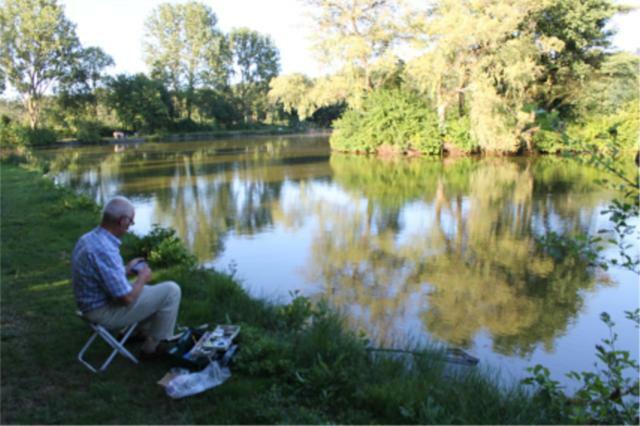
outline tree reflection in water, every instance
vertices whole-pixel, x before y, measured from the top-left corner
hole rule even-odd
[[[332,303],[351,312],[356,326],[375,334],[380,344],[392,345],[398,332],[398,322],[418,296],[423,324],[427,331],[438,338],[459,346],[468,346],[480,331],[491,333],[495,351],[505,354],[528,354],[541,341],[548,350],[583,305],[583,290],[592,289],[596,281],[584,261],[571,257],[552,259],[538,244],[538,237],[551,230],[568,234],[593,228],[595,206],[604,197],[587,184],[593,172],[566,161],[554,159],[532,160],[489,159],[481,161],[465,159],[447,163],[424,160],[390,162],[376,159],[335,156],[330,159],[335,180],[353,194],[352,205],[316,207],[320,220],[320,229],[313,243],[313,277],[323,282]],[[415,214],[427,225],[412,229],[406,224],[416,220]],[[410,210],[412,203],[421,207]]]
[[[597,172],[561,158],[523,159],[387,159],[334,155],[330,159],[324,142],[301,147],[284,138],[264,141],[219,141],[214,144],[182,143],[169,149],[161,143],[128,148],[123,152],[91,147],[80,155],[72,151],[57,151],[49,160],[52,175],[60,182],[90,194],[99,202],[119,192],[139,201],[150,200],[152,221],[175,229],[202,262],[210,261],[224,250],[224,241],[232,235],[253,235],[278,227],[294,232],[313,222],[314,227],[306,274],[309,282],[319,283],[330,302],[349,313],[354,327],[361,328],[386,347],[399,342],[397,336],[406,334],[408,327],[459,346],[470,346],[481,331],[491,335],[495,352],[526,355],[541,343],[548,349],[581,309],[585,292],[599,282],[583,261],[572,257],[550,258],[537,242],[549,230],[565,235],[594,230],[597,209],[608,195],[591,184]],[[294,194],[294,203],[282,202],[284,187]],[[340,196],[326,197],[319,188],[329,188]],[[408,326],[414,317],[420,324]]]

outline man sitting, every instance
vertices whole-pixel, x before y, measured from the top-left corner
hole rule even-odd
[[[123,197],[115,197],[105,205],[101,225],[79,238],[72,255],[72,283],[77,305],[88,320],[102,325],[109,329],[123,328],[133,323],[140,322],[140,329],[145,337],[140,356],[143,360],[155,358],[163,354],[158,344],[173,335],[181,298],[181,288],[174,282],[165,282],[154,285],[147,285],[153,273],[146,263],[135,272],[131,269],[143,258],[132,259],[125,267],[119,251],[120,239],[134,223],[135,211],[130,201]],[[126,275],[137,275],[133,285],[128,282]]]

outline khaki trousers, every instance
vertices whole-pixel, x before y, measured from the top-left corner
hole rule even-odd
[[[139,326],[145,335],[152,337],[157,341],[167,339],[173,335],[181,298],[181,288],[174,282],[168,281],[153,285],[145,285],[136,301],[129,305],[111,304],[88,312],[83,315],[91,321],[102,325],[108,329],[116,329],[123,328],[135,322],[140,322]]]

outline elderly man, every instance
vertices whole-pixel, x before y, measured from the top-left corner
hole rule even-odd
[[[139,322],[145,339],[140,356],[143,360],[155,358],[163,354],[158,344],[173,334],[181,298],[181,289],[175,282],[165,282],[154,285],[145,285],[151,280],[152,272],[146,264],[134,266],[143,258],[132,259],[125,267],[119,251],[120,239],[134,223],[135,211],[130,201],[123,197],[115,197],[105,205],[101,225],[79,238],[72,255],[72,282],[77,305],[87,319],[111,329],[122,328],[135,322]],[[126,276],[135,274],[136,278],[132,285]]]

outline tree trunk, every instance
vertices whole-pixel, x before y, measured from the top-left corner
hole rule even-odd
[[[28,96],[25,102],[25,106],[27,110],[29,120],[30,128],[33,130],[37,129],[39,120],[39,105],[37,101],[33,96],[29,95]]]

